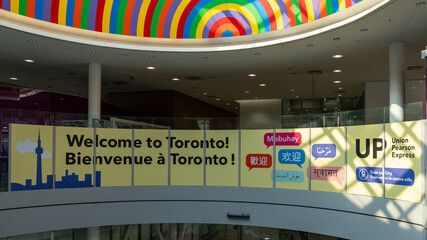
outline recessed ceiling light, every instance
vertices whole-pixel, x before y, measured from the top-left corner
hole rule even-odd
[[[38,41],[31,39],[29,39],[28,42],[32,43],[36,43]]]
[[[235,107],[236,110],[240,109],[238,108],[240,107]]]
[[[8,79],[16,81],[17,80],[19,79],[15,77],[11,77]]]
[[[337,69],[332,71],[335,73],[341,73],[343,71],[339,69]]]
[[[30,63],[34,63],[35,61],[31,59],[26,59],[23,61]]]
[[[247,93],[247,94],[251,92],[248,90],[246,90],[245,93]]]
[[[296,90],[294,89],[290,89],[291,92],[294,92]]]
[[[367,32],[369,30],[367,28],[363,28],[359,30],[362,32]]]
[[[333,40],[335,41],[339,41],[340,39],[340,37],[334,37]]]
[[[231,103],[227,103],[225,104],[229,106],[230,104]]]
[[[421,1],[415,4],[417,5],[415,6],[419,7],[423,6],[427,3]]]
[[[173,81],[179,81],[181,79],[177,78],[172,78]]]
[[[416,89],[416,87],[412,87],[412,89]]]
[[[251,73],[247,75],[250,77],[255,77],[257,75],[253,73]]]
[[[342,82],[338,80],[337,80],[332,82],[336,84],[338,84]]]
[[[257,98],[259,97],[254,97],[255,100],[259,99]]]
[[[99,53],[97,52],[99,51],[95,50],[90,51],[93,53]]]
[[[340,87],[337,89],[341,90],[344,88]]]
[[[299,98],[299,96],[294,96],[297,98]]]
[[[147,67],[146,68],[146,69],[151,70],[155,70],[157,68],[153,66],[149,66]]]
[[[221,99],[217,98],[216,100],[219,101]]]
[[[258,85],[261,87],[264,87],[268,85],[264,83],[262,83]]]
[[[339,94],[338,96],[341,97],[343,95]]]
[[[338,59],[338,58],[342,58],[344,56],[340,54],[336,54],[338,55],[334,55],[331,57]]]
[[[203,95],[207,95],[207,93],[205,92],[203,92]]]

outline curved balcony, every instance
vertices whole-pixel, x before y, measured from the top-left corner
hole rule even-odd
[[[419,104],[407,106],[406,123],[387,123],[387,109],[378,109],[350,112],[279,117],[264,129],[239,128],[244,119],[211,119],[109,118],[105,120],[97,120],[97,128],[86,128],[87,121],[65,114],[24,111],[2,111],[2,184],[4,192],[0,193],[0,238],[40,232],[61,232],[61,230],[104,226],[163,223],[186,223],[255,226],[308,232],[348,239],[425,239],[425,125]],[[85,150],[77,145],[67,150],[95,156],[121,154],[119,149],[102,139],[125,138],[128,133],[131,139],[136,140],[151,136],[154,144],[155,138],[168,147],[156,147],[156,153],[147,148],[137,148],[141,143],[134,141],[133,147],[128,149],[132,156],[165,153],[166,163],[163,168],[143,169],[150,163],[145,160],[128,165],[126,170],[104,165],[105,160],[82,170],[76,165],[67,167],[62,161],[61,137],[75,133],[92,136],[99,141],[99,147],[94,145]],[[22,134],[26,138],[37,134],[41,135],[39,146],[42,150],[28,153],[31,159],[50,151],[53,157],[43,157],[43,184],[48,184],[49,174],[53,175],[52,189],[36,190],[24,190],[16,188],[16,183],[28,178],[23,184],[37,186],[35,163],[23,166],[19,161],[25,157],[14,152]],[[103,172],[98,179],[89,178],[90,186],[63,186],[65,178],[84,172],[89,169],[89,173]],[[212,138],[217,147],[222,140],[227,141],[228,148],[189,147],[190,151],[185,151],[179,142],[193,144],[199,140],[208,140]],[[192,168],[182,163],[179,157],[188,154],[207,159],[197,166],[195,158]],[[299,146],[283,144],[284,133],[300,134]],[[234,164],[222,165],[221,160],[214,160],[213,155],[225,155],[229,152],[235,153]],[[248,156],[256,154],[271,154],[270,166],[261,165],[261,155],[259,161],[252,161]],[[320,152],[330,145],[335,145],[329,156]],[[52,131],[54,140],[50,140],[45,136],[46,131]],[[396,163],[395,154],[410,154],[402,157]],[[362,167],[369,172],[368,178],[364,178]],[[302,180],[298,180],[299,175],[285,176],[301,172]],[[102,149],[102,144],[110,144],[109,149]],[[5,165],[11,175],[5,177]],[[295,157],[301,150],[304,158]],[[400,169],[407,169],[399,178]],[[296,155],[285,159],[287,153]],[[389,178],[390,173],[398,178]],[[276,137],[267,141],[270,135]],[[383,182],[382,171],[386,176]],[[169,142],[162,137],[169,137]],[[372,140],[370,148],[368,139]],[[9,156],[9,162],[4,161]]]

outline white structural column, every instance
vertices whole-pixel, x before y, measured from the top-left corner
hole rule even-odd
[[[92,120],[95,119],[99,119],[101,115],[101,64],[97,63],[89,63],[89,68],[88,91],[88,116],[89,126],[92,127]]]
[[[405,89],[405,42],[392,42],[389,46],[389,76],[390,82],[389,86],[390,104],[390,122],[399,122],[404,121],[404,103],[405,95],[404,97]]]
[[[87,240],[100,240],[100,228],[98,227],[88,227],[87,230]]]

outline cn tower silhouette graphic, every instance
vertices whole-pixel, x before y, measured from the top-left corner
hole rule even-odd
[[[37,155],[37,168],[36,185],[40,186],[41,184],[42,186],[42,159],[43,149],[41,146],[40,132],[39,130],[38,139],[38,145],[36,149],[35,148],[35,152]]]

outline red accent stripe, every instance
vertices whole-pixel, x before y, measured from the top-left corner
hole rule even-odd
[[[37,0],[27,0],[27,17],[35,18],[35,1]]]
[[[0,0],[0,9],[2,9],[2,0]]]
[[[291,27],[296,25],[295,13],[293,7],[291,0],[284,0],[285,5],[287,10],[288,10],[289,26]]]
[[[266,11],[269,18],[270,23],[271,31],[273,31],[277,30],[277,25],[275,16],[272,8],[270,4],[267,0],[261,0],[258,2],[260,2]]]
[[[229,23],[235,26],[239,31],[240,36],[246,35],[246,31],[244,28],[243,24],[237,20],[238,19],[228,17],[224,17],[224,18],[219,19],[214,23],[212,27],[209,31],[209,38],[215,38],[215,35],[218,28],[224,24]]]
[[[52,0],[51,5],[51,17],[50,22],[58,24],[59,5],[59,1],[61,0]]]
[[[178,25],[177,34],[177,38],[183,38],[183,34],[184,30],[185,22],[187,19],[191,11],[194,7],[194,6],[200,2],[200,0],[194,0],[189,3],[183,12],[183,13],[179,21]]]
[[[136,0],[128,0],[127,8],[126,8],[124,20],[123,33],[123,35],[130,35],[131,21],[134,7]]]
[[[302,24],[307,23],[308,21],[307,8],[306,4],[304,0],[298,0],[300,6],[301,14],[301,18]]]
[[[73,18],[74,24],[72,25],[76,28],[81,28],[81,16],[82,12],[83,0],[75,0],[74,12],[74,16]]]
[[[352,6],[352,1],[351,0],[347,0],[345,1],[346,5],[346,9],[347,8]]]
[[[148,7],[145,21],[144,26],[144,37],[150,37],[152,19],[155,9],[156,5],[157,7],[158,0],[152,0],[150,3],[149,7]],[[155,37],[156,36],[151,36],[151,37]]]
[[[97,10],[96,14],[95,25],[95,31],[102,32],[103,15],[104,11],[105,4],[105,0],[98,0]]]
[[[168,11],[169,13],[170,8],[172,5],[173,1],[166,1],[164,5],[160,14],[159,19],[157,26],[157,37],[159,38],[163,38],[164,32],[164,25],[167,17]]]

